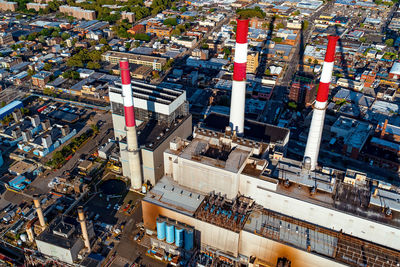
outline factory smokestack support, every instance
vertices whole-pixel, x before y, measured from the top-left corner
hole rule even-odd
[[[232,90],[230,112],[230,116],[229,121],[232,128],[239,136],[243,135],[244,129],[245,100],[246,90],[246,73],[247,55],[248,45],[247,40],[249,23],[249,19],[237,19],[237,25],[236,40],[234,62],[234,66],[232,86]]]
[[[127,59],[122,59],[120,62],[121,77],[122,85],[122,93],[124,109],[125,119],[126,133],[127,142],[128,158],[130,169],[129,177],[131,181],[131,189],[137,190],[141,189],[142,183],[142,176],[140,158],[140,151],[138,147],[138,140],[137,136],[134,110],[132,89],[130,73],[129,67],[129,63]]]
[[[315,170],[317,163],[320,146],[324,124],[325,115],[329,93],[329,88],[331,80],[334,63],[336,48],[336,44],[339,38],[338,36],[328,36],[328,43],[318,90],[316,101],[313,108],[313,114],[306,146],[304,157],[304,168],[311,170]]]
[[[46,227],[46,225],[43,213],[40,202],[39,195],[34,195],[33,197],[33,201],[38,217],[40,225],[43,231]]]
[[[89,237],[87,229],[86,221],[84,211],[82,206],[79,206],[78,209],[78,220],[81,226],[82,236],[84,241],[85,247],[89,252],[91,249]]]

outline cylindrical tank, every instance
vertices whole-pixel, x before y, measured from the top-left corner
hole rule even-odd
[[[184,235],[184,249],[187,251],[189,251],[193,249],[194,237],[194,233],[193,229],[189,229],[191,228],[187,229],[186,228]]]
[[[157,219],[156,223],[157,229],[157,239],[162,240],[164,240],[166,235],[166,222],[162,220],[158,219]]]
[[[166,242],[172,244],[170,243],[174,243],[174,232],[175,228],[174,225],[170,224],[167,224],[166,227]]]
[[[184,229],[180,228],[179,227],[178,225],[175,229],[175,245],[179,247],[182,247],[184,242]]]

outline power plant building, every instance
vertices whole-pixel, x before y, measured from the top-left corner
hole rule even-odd
[[[82,232],[80,224],[76,218],[65,216],[58,217],[35,239],[39,252],[45,255],[53,257],[61,261],[71,264],[73,264],[81,250],[85,248],[85,243],[82,237]],[[89,238],[93,238],[95,236],[92,224],[88,224],[87,229]]]
[[[153,85],[136,81],[131,81],[133,97],[133,104],[136,123],[136,129],[139,146],[141,151],[141,155],[143,178],[143,182],[149,181],[153,186],[164,173],[163,160],[163,153],[165,149],[169,147],[169,141],[176,136],[186,138],[192,133],[192,118],[188,111],[188,104],[186,100],[186,92],[182,90],[160,85]],[[111,106],[115,138],[120,143],[120,159],[124,176],[129,176],[130,170],[130,166],[128,162],[124,108],[121,83],[116,83],[109,87],[109,94]]]
[[[199,128],[194,130],[194,137],[192,141],[183,140],[179,138],[173,140],[164,155],[165,175],[146,196],[142,202],[144,224],[149,233],[157,231],[156,218],[165,217],[193,227],[198,237],[195,243],[202,250],[232,258],[236,262],[249,262],[254,258],[272,265],[276,264],[278,258],[283,256],[290,260],[293,266],[343,266],[365,261],[368,266],[384,266],[385,261],[395,265],[400,258],[400,230],[400,221],[396,203],[392,203],[391,199],[400,197],[398,193],[381,188],[375,192],[375,187],[355,185],[340,180],[345,174],[334,169],[318,167],[314,172],[303,168],[302,162],[284,158],[280,152],[271,152],[267,143],[263,143],[244,138],[237,139],[228,132],[223,133]],[[377,184],[377,180],[370,183]]]
[[[211,113],[193,132],[193,139],[187,140],[177,137],[172,140],[169,147],[164,153],[164,176],[147,194],[142,201],[143,221],[156,256],[164,251],[165,255],[171,255],[181,243],[182,234],[172,230],[183,229],[183,237],[191,238],[190,231],[194,231],[193,245],[213,261],[221,259],[226,262],[251,266],[276,266],[284,258],[294,266],[398,266],[400,262],[400,207],[398,203],[400,189],[351,170],[346,172],[318,165],[318,156],[328,94],[337,37],[330,37],[313,116],[307,147],[303,162],[284,157],[290,130],[242,119],[244,114],[236,114],[241,124],[232,123],[232,112],[229,117]],[[231,108],[236,108],[234,103],[243,101],[244,95],[239,94],[231,99]],[[190,252],[192,241],[188,241]],[[188,227],[193,229],[185,233]]]

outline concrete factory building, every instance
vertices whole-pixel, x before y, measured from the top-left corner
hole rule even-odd
[[[35,239],[38,249],[42,254],[53,257],[66,263],[73,264],[76,259],[78,259],[78,254],[82,255],[87,252],[90,252],[90,242],[95,236],[92,223],[87,222],[85,221],[82,209],[78,209],[79,219],[67,216],[60,216],[53,220],[51,224]]]
[[[318,156],[333,65],[335,48],[338,38],[331,36],[328,40],[328,46],[322,73],[304,158],[300,161],[285,158],[285,149],[289,136],[289,130],[245,120],[243,111],[231,112],[229,119],[206,118],[203,126],[195,127],[192,140],[173,139],[164,154],[165,175],[146,196],[142,201],[143,221],[152,246],[149,251],[154,257],[171,259],[172,263],[189,258],[194,247],[215,263],[244,264],[250,266],[288,266],[276,264],[283,260],[294,266],[398,266],[400,261],[400,207],[398,203],[400,188],[370,178],[366,175],[350,170],[346,172],[318,165]],[[244,77],[234,78],[231,109],[244,102],[241,83]],[[246,23],[238,19],[238,37],[247,32]],[[245,67],[245,61],[237,61],[235,56],[236,71]],[[243,46],[247,38],[241,38],[237,45]],[[217,130],[225,123],[225,131]]]
[[[164,155],[165,175],[147,195],[142,202],[144,224],[152,239],[156,239],[155,232],[159,232],[157,220],[165,217],[170,221],[169,225],[183,224],[194,228],[196,238],[193,243],[202,251],[229,258],[236,262],[248,263],[253,259],[275,266],[279,257],[285,257],[292,262],[292,266],[341,266],[363,261],[363,255],[368,266],[384,266],[385,262],[395,265],[400,257],[400,214],[397,210],[397,205],[391,199],[399,199],[400,195],[394,191],[379,187],[379,182],[366,178],[369,182],[362,185],[358,183],[353,184],[342,181],[345,174],[333,169],[319,167],[313,171],[305,169],[302,162],[284,158],[281,153],[271,150],[270,144],[234,136],[229,127],[225,133],[198,128],[194,132],[192,141],[175,138],[170,144]],[[174,248],[168,247],[170,253]]]
[[[182,90],[170,88],[160,85],[153,85],[141,82],[131,81],[133,100],[134,114],[136,126],[137,138],[141,153],[143,182],[149,181],[153,186],[164,173],[163,160],[163,153],[165,149],[169,147],[169,143],[175,135],[186,139],[191,133],[192,129],[192,118],[188,111],[188,105],[186,99],[186,92]],[[115,137],[119,141],[120,147],[120,158],[124,175],[129,177],[130,169],[130,164],[128,164],[128,151],[127,149],[124,107],[121,83],[116,83],[109,87],[109,93]]]

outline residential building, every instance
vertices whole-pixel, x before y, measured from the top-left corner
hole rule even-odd
[[[315,81],[311,78],[298,75],[297,74],[293,81],[290,89],[289,98],[292,102],[293,101],[298,104],[303,105],[307,107],[311,105],[312,105],[315,99],[316,87]]]
[[[135,20],[135,13],[131,12],[129,12],[123,11],[125,12],[121,12],[121,19],[126,19],[131,23],[133,23]]]
[[[248,51],[247,59],[246,72],[249,73],[255,74],[259,65],[259,52],[257,51],[250,51],[249,53]]]
[[[45,71],[41,71],[32,76],[32,84],[41,88],[44,88],[45,86],[49,81],[52,74],[51,72]]]
[[[142,24],[138,24],[136,25],[135,25],[127,31],[129,33],[133,35],[140,33],[145,33],[145,26]]]
[[[14,41],[11,34],[6,32],[0,32],[0,45],[9,45],[14,43]]]
[[[18,7],[18,3],[16,2],[9,2],[4,0],[0,0],[0,11],[16,11],[17,7]]]
[[[28,10],[32,9],[36,11],[38,11],[42,9],[44,9],[48,7],[48,4],[34,3],[27,3],[26,6]]]
[[[153,67],[154,70],[162,70],[162,67],[167,63],[167,59],[165,58],[152,56],[142,55],[131,53],[112,51],[106,51],[102,56],[102,60],[105,61],[109,62],[112,64],[118,64],[121,59],[126,58],[130,61],[128,62],[131,63],[139,65],[143,65]]]
[[[72,16],[78,19],[93,20],[97,19],[96,18],[96,12],[93,10],[85,10],[79,7],[70,6],[66,5],[63,5],[59,7],[59,11],[62,13],[66,13],[67,15]]]

